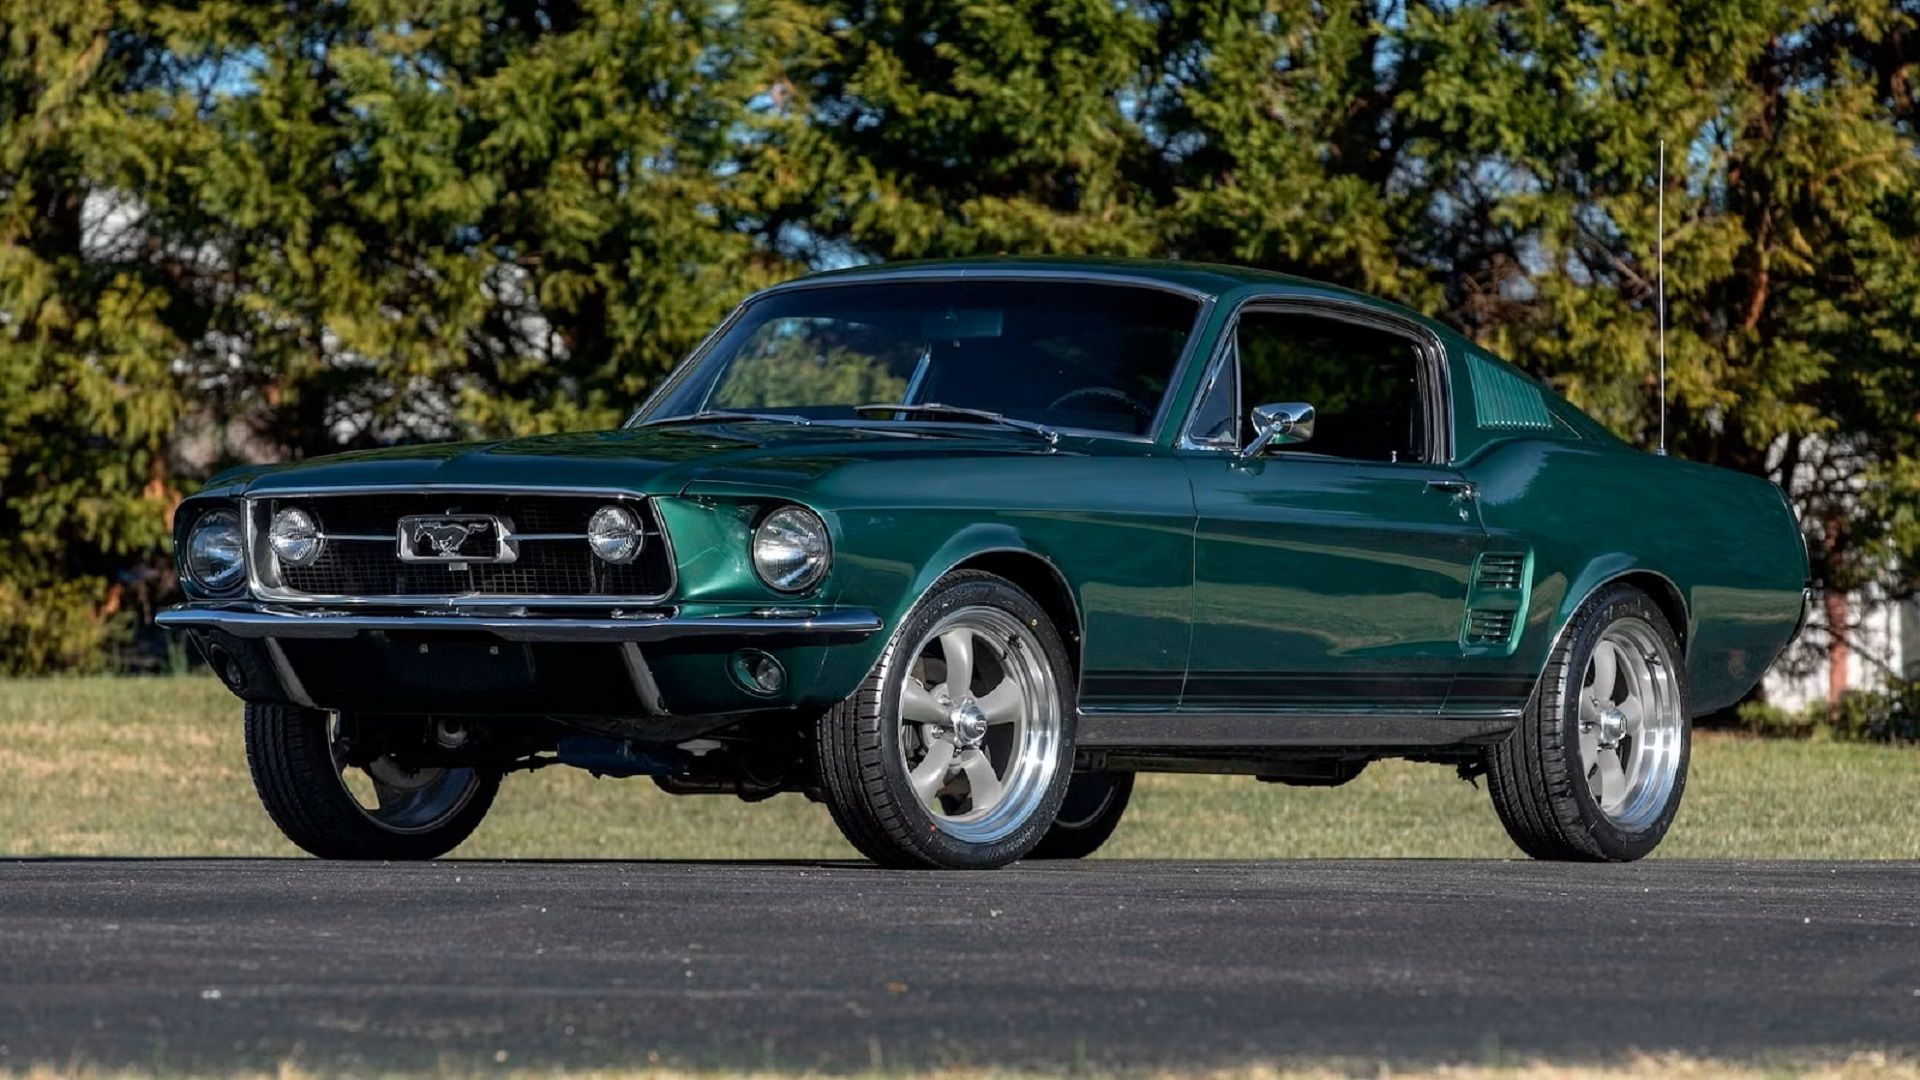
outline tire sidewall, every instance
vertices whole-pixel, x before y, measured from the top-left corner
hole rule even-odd
[[[878,714],[868,719],[878,727],[881,763],[889,790],[911,827],[915,844],[930,863],[957,868],[993,868],[1017,860],[1032,849],[1052,825],[1072,777],[1077,699],[1073,665],[1051,618],[1026,593],[1003,579],[980,575],[935,585],[898,628],[881,680]],[[958,608],[995,606],[1023,622],[1040,646],[1054,684],[1060,725],[1054,770],[1045,792],[1026,821],[1005,836],[983,843],[964,841],[946,832],[919,800],[910,783],[901,746],[901,688],[913,658],[910,652],[944,616]]]
[[[1657,847],[1670,827],[1681,803],[1690,769],[1691,741],[1691,698],[1686,665],[1680,645],[1665,615],[1642,591],[1626,586],[1613,586],[1597,596],[1572,637],[1555,697],[1568,784],[1584,828],[1606,858],[1625,861],[1639,859]],[[1680,751],[1674,784],[1660,813],[1644,829],[1625,831],[1606,816],[1592,796],[1586,781],[1586,762],[1580,757],[1579,698],[1590,659],[1607,627],[1625,618],[1635,618],[1651,626],[1662,650],[1661,662],[1672,672],[1682,714]]]
[[[487,814],[499,789],[500,773],[475,769],[472,788],[458,809],[426,831],[396,832],[369,818],[345,786],[331,755],[330,713],[287,706],[248,704],[244,710],[249,769],[257,792],[270,817],[293,844],[323,859],[422,860],[437,858],[463,843]]]
[[[1133,773],[1087,772],[1074,774],[1053,825],[1055,831],[1065,833],[1080,833],[1101,827],[1116,811],[1116,803],[1122,803],[1118,810],[1124,810],[1124,801],[1130,794],[1133,781]],[[1085,791],[1096,794],[1097,801],[1091,808],[1068,804],[1083,792],[1083,785]]]

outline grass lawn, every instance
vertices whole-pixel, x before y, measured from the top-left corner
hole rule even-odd
[[[242,751],[238,704],[210,677],[0,681],[0,855],[294,855],[266,818],[251,790]],[[1485,795],[1442,767],[1387,761],[1339,789],[1306,789],[1259,783],[1250,778],[1151,775],[1142,779],[1127,819],[1101,855],[1133,858],[1516,857]],[[1861,745],[1771,742],[1716,735],[1696,739],[1692,776],[1679,818],[1659,857],[1920,859],[1920,830],[1909,816],[1920,800],[1920,750]],[[556,768],[509,777],[492,814],[458,855],[483,858],[852,858],[822,808],[792,794],[751,806],[729,797],[665,796],[644,779],[598,780],[575,770]]]

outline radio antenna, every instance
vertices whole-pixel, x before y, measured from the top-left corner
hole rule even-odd
[[[1663,138],[1659,143],[1658,171],[1656,251],[1656,279],[1657,343],[1659,378],[1659,440],[1656,453],[1661,456],[1667,456],[1666,439],[1666,299],[1664,277],[1664,214],[1666,142]]]

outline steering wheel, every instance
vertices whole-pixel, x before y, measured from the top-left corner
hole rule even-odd
[[[1050,412],[1077,398],[1085,397],[1120,404],[1144,421],[1151,422],[1154,413],[1119,389],[1101,386],[1087,386],[1068,391],[1056,398],[1048,404],[1047,409]]]

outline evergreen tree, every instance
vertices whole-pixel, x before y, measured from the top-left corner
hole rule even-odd
[[[186,156],[205,135],[197,126],[196,73],[239,18],[236,7],[215,3],[184,9],[155,4],[128,15],[118,5],[80,0],[30,4],[7,0],[0,15],[0,314],[0,537],[0,673],[96,666],[133,607],[150,606],[171,582],[153,561],[164,543],[179,483],[169,456],[192,386],[178,377],[189,356],[206,346],[210,301],[206,272],[191,247],[200,216],[190,203],[172,207],[145,183],[189,167]]]
[[[1920,167],[1915,152],[1919,4],[1855,1],[1610,3],[1472,0],[662,0],[363,0],[321,5],[0,0],[0,535],[0,670],[95,664],[118,622],[170,586],[164,548],[169,508],[219,465],[415,439],[501,435],[614,424],[741,294],[814,265],[982,253],[1150,255],[1259,265],[1365,288],[1433,314],[1546,379],[1632,441],[1651,446],[1656,423],[1652,323],[1656,144],[1666,140],[1673,452],[1782,480],[1804,516],[1828,596],[1867,584],[1906,595],[1920,572]],[[1837,604],[1816,644],[1843,645],[1852,614]]]

